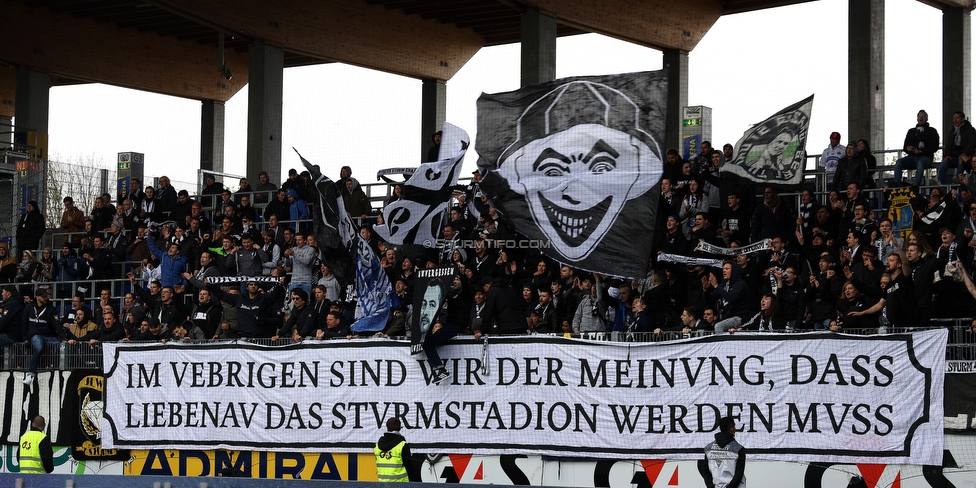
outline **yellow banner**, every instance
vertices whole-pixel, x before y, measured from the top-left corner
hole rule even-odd
[[[212,476],[228,468],[243,472],[251,478],[308,479],[355,481],[377,481],[374,455],[370,453],[314,453],[229,451],[225,450],[211,451],[187,450],[131,450],[132,457],[124,466],[124,475],[201,476]]]

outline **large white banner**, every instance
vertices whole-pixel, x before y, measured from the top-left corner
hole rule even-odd
[[[656,456],[672,459],[697,459],[714,434],[718,417],[730,415],[737,419],[738,439],[756,459],[858,463],[941,464],[943,449],[943,385],[947,334],[945,330],[878,336],[851,336],[827,333],[721,335],[667,343],[597,343],[550,337],[493,338],[484,356],[481,342],[461,340],[441,348],[454,380],[433,386],[427,361],[410,356],[409,343],[383,340],[338,341],[267,347],[243,343],[142,345],[104,344],[106,395],[103,448],[245,449],[305,451],[327,449],[369,450],[383,431],[386,418],[401,417],[405,435],[415,451],[488,454],[523,453],[621,459]]]

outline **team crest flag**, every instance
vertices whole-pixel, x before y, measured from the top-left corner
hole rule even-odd
[[[518,232],[524,235],[551,258],[575,268],[618,276],[639,277],[645,274],[655,222],[663,155],[658,142],[664,139],[666,115],[667,79],[662,71],[601,76],[568,78],[525,87],[516,91],[481,96],[478,101],[478,140],[479,167],[489,172],[481,183]]]
[[[457,182],[463,158],[471,140],[465,131],[446,122],[442,131],[442,142],[439,161],[423,163],[406,181],[403,187],[403,198],[388,205],[384,208],[385,225],[374,225],[375,230],[383,240],[398,245],[409,244],[432,245],[440,233],[442,218],[447,208],[454,186]]]
[[[763,185],[768,185],[780,188],[796,188],[802,185],[806,143],[813,102],[813,95],[784,109],[747,130],[737,143],[733,159],[722,166],[720,172],[723,177],[733,175]]]

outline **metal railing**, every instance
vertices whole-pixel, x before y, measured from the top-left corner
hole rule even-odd
[[[98,344],[79,343],[72,344],[63,342],[47,344],[42,356],[39,369],[52,370],[102,369],[102,347]],[[561,337],[574,338],[597,342],[619,342],[654,343],[713,335],[711,331],[697,331],[685,334],[680,331],[665,331],[660,334],[649,333],[605,332],[592,332],[577,334],[539,334],[538,337]],[[946,351],[946,360],[976,360],[976,335],[968,324],[971,319],[967,318],[941,319],[943,323],[954,324],[949,326],[950,336]],[[3,348],[2,370],[27,370],[33,351],[31,345],[27,342],[14,344]],[[843,334],[864,335],[907,333],[922,330],[946,328],[938,326],[927,327],[891,328],[881,331],[877,328],[865,329],[844,329]],[[240,338],[232,340],[206,340],[199,343],[219,343],[236,342],[274,346],[294,344],[294,340],[290,338],[280,338],[276,341],[262,338]],[[455,340],[475,340],[470,336],[457,336]],[[350,339],[331,339],[331,341],[346,341]],[[393,340],[403,340],[407,338],[400,337]],[[811,332],[807,330],[794,332]],[[823,331],[828,334],[834,333]]]

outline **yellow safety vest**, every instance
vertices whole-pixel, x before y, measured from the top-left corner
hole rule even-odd
[[[380,482],[408,482],[409,480],[406,469],[403,463],[402,452],[407,441],[402,441],[388,451],[381,451],[377,444],[374,448],[374,453],[376,460],[377,475]]]
[[[40,445],[46,436],[44,433],[36,430],[30,430],[21,437],[19,455],[19,465],[20,473],[25,474],[46,474],[40,451]]]

